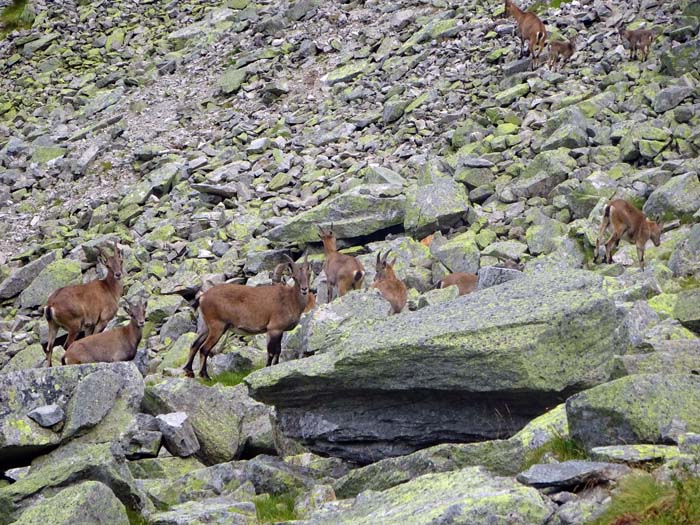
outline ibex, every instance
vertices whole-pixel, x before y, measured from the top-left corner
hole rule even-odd
[[[641,53],[641,61],[647,61],[650,46],[655,37],[655,33],[651,30],[640,29],[634,30],[628,30],[623,28],[619,28],[619,34],[622,39],[628,41],[630,48],[630,60],[632,60]]]
[[[554,69],[558,67],[560,59],[562,63],[568,62],[576,50],[575,43],[576,37],[573,37],[567,41],[549,41],[549,53],[548,64],[550,69]]]
[[[476,274],[460,272],[456,272],[446,276],[439,281],[437,287],[440,288],[445,288],[453,285],[458,287],[458,295],[464,295],[472,292],[477,289],[478,281],[478,277]]]
[[[277,265],[274,269],[271,275],[272,283],[283,283],[283,274],[289,267],[289,263],[283,263]],[[307,301],[306,306],[303,313],[307,313],[316,307],[316,295],[313,290],[310,289],[307,295]]]
[[[199,300],[199,306],[201,323],[199,331],[190,349],[189,358],[183,369],[188,377],[193,377],[192,364],[195,356],[199,351],[201,366],[199,376],[209,378],[207,370],[207,359],[214,347],[228,328],[232,328],[238,333],[249,335],[267,332],[268,339],[267,349],[268,353],[267,367],[278,363],[281,350],[282,333],[295,327],[307,305],[309,289],[309,278],[310,268],[307,255],[302,265],[295,264],[289,257],[288,267],[291,271],[295,286],[290,286],[280,283],[255,287],[237,284],[221,284],[208,289]]]
[[[48,323],[48,339],[45,351],[49,368],[52,363],[52,353],[57,333],[59,327],[63,327],[68,333],[64,348],[68,349],[82,331],[89,335],[102,332],[106,326],[116,313],[123,290],[121,282],[123,262],[122,254],[115,241],[113,245],[114,255],[108,256],[100,247],[98,259],[107,269],[107,276],[103,279],[99,279],[83,284],[71,285],[57,289],[49,296],[44,313]]]
[[[387,260],[390,251],[387,251],[382,259],[381,252],[377,253],[376,266],[376,274],[372,287],[377,288],[390,303],[392,308],[393,313],[400,313],[406,304],[407,300],[407,289],[405,284],[396,277],[393,267],[396,261],[396,256],[390,264]]]
[[[600,242],[607,229],[611,226],[613,230],[609,239],[605,242],[606,254],[606,262],[611,264],[613,253],[622,238],[636,245],[641,270],[644,271],[644,252],[647,241],[651,239],[655,246],[660,246],[661,226],[656,222],[646,219],[645,214],[623,199],[616,199],[611,201],[605,206],[603,218],[595,248],[594,261],[598,260]]]
[[[319,226],[319,234],[324,246],[325,261],[323,267],[326,276],[327,284],[327,302],[331,302],[333,289],[337,289],[337,293],[338,297],[345,295],[350,289],[360,289],[365,275],[365,271],[361,262],[355,257],[349,255],[338,253],[336,246],[336,238],[332,230],[325,230]]]
[[[532,69],[536,68],[539,63],[539,57],[546,44],[547,34],[545,26],[536,14],[522,11],[519,7],[510,0],[505,0],[505,13],[511,16],[515,19],[518,26],[521,43],[520,57],[524,55],[524,42],[527,41],[529,50],[532,56]]]
[[[142,336],[142,329],[144,325],[146,316],[146,303],[143,299],[136,304],[127,306],[126,311],[130,317],[130,323],[101,333],[91,335],[74,342],[62,357],[62,364],[67,365],[100,362],[110,362],[129,361],[134,359]]]

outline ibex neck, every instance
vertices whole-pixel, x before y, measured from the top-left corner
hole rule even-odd
[[[516,5],[511,3],[510,5],[509,3],[509,12],[515,19],[515,20],[519,23],[525,14],[526,13],[522,10]]]
[[[336,244],[336,240],[334,239],[325,239],[323,240],[324,252],[326,254],[333,253],[337,251]]]
[[[126,335],[131,347],[135,350],[138,346],[140,342],[142,335],[142,328],[139,327],[136,322],[132,319],[126,327]]]
[[[111,269],[108,269],[107,276],[103,280],[112,295],[117,299],[121,297],[123,290],[123,286],[119,279],[115,277]]]

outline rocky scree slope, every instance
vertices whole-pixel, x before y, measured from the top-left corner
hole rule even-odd
[[[104,519],[121,524],[140,515],[150,523],[258,523],[256,507],[287,500],[301,523],[474,523],[584,523],[606,507],[610,488],[641,462],[661,463],[660,478],[682,465],[697,469],[698,418],[700,227],[698,41],[700,6],[695,1],[573,2],[540,11],[553,38],[578,35],[579,50],[561,72],[529,71],[529,59],[519,60],[513,20],[497,18],[502,4],[430,2],[168,2],[52,3],[35,0],[24,8],[32,27],[9,33],[0,43],[0,384],[0,515],[6,523],[69,522],[76,511],[96,516],[95,501],[104,502]],[[178,377],[197,326],[190,302],[201,289],[233,278],[263,284],[284,253],[309,253],[319,275],[322,258],[315,225],[334,226],[343,246],[361,257],[371,283],[376,253],[394,250],[397,272],[410,288],[409,311],[388,318],[388,302],[369,289],[314,309],[285,340],[287,363],[248,375],[245,386],[205,385]],[[96,247],[115,240],[125,249],[125,296],[150,295],[144,341],[134,363],[41,369],[46,332],[40,308],[54,288],[98,276]],[[623,243],[612,266],[590,261],[604,202],[614,196],[626,198],[665,222],[661,247],[647,249],[647,272],[638,271],[634,247]],[[264,363],[264,338],[228,338],[212,362],[213,374],[246,374]],[[619,23],[658,31],[649,62],[630,62],[615,30]],[[523,472],[530,454],[563,439],[576,439],[588,460],[545,464]],[[482,290],[458,299],[454,289],[429,290],[447,271],[478,271]],[[503,259],[523,262],[525,273],[493,267]],[[313,285],[325,297],[322,273]]]

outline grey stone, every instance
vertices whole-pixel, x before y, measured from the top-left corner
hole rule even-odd
[[[444,303],[367,324],[363,330],[341,328],[337,343],[329,344],[322,354],[256,372],[246,377],[252,398],[276,406],[279,429],[314,452],[341,457],[362,463],[407,453],[439,440],[453,442],[491,439],[515,432],[564,392],[581,389],[609,380],[612,355],[629,345],[621,320],[623,315],[602,285],[602,279],[587,272],[551,271],[525,277]],[[492,421],[505,408],[499,403],[507,403],[509,418],[495,429]],[[453,364],[467,360],[473,365],[465,368]],[[431,427],[431,437],[426,443],[425,426]],[[596,325],[594,335],[586,326]],[[562,347],[562,337],[570,343]]]
[[[55,404],[38,407],[30,412],[26,415],[43,427],[49,428],[64,420],[65,418],[65,414],[62,408]]]
[[[0,283],[0,299],[5,299],[13,297],[17,295],[25,289],[44,269],[48,265],[56,260],[56,251],[51,251],[28,263],[15,271],[8,277]]]
[[[522,483],[533,487],[540,488],[554,487],[558,489],[567,489],[615,480],[632,472],[629,467],[612,463],[586,461],[578,460],[571,460],[559,463],[539,464],[534,465],[517,476],[517,480]]]
[[[652,106],[655,112],[659,113],[663,113],[676,107],[687,98],[692,95],[694,91],[693,88],[686,86],[672,86],[661,90],[657,93]]]
[[[200,446],[192,426],[189,422],[186,413],[182,412],[173,412],[175,413],[163,414],[156,416],[160,431],[163,435],[166,447],[171,454],[180,457],[186,457],[194,454],[199,450]]]
[[[518,279],[524,276],[523,272],[517,270],[492,266],[487,266],[479,269],[478,275],[479,279],[478,284],[478,289],[483,289],[502,284],[514,279]]]

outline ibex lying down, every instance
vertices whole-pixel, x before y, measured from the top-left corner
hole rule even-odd
[[[532,56],[532,69],[537,68],[539,61],[539,57],[546,44],[547,36],[546,28],[537,15],[531,12],[524,12],[515,4],[510,0],[505,0],[505,13],[511,16],[515,19],[518,26],[521,43],[520,57],[524,55],[524,42],[527,41],[529,50]]]
[[[628,41],[630,48],[630,61],[641,54],[640,60],[647,61],[650,46],[656,35],[652,30],[639,29],[635,30],[628,30],[621,27],[618,32],[621,38]]]
[[[644,253],[646,243],[650,238],[656,247],[660,245],[661,226],[656,222],[646,219],[645,214],[623,199],[616,199],[611,201],[606,205],[600,230],[595,249],[594,261],[598,259],[600,244],[602,238],[609,226],[613,229],[611,236],[605,243],[607,263],[611,263],[613,253],[622,238],[636,245],[641,270],[644,271]]]
[[[390,303],[392,308],[393,313],[400,313],[406,304],[407,300],[407,289],[405,284],[396,277],[393,267],[396,261],[396,256],[390,264],[387,260],[390,251],[387,251],[382,259],[381,252],[377,253],[376,268],[376,274],[372,287],[377,288]]]
[[[361,288],[365,273],[362,263],[355,257],[337,252],[336,244],[336,238],[332,230],[325,230],[319,226],[318,228],[320,237],[323,243],[324,248],[325,260],[323,268],[326,275],[327,285],[327,302],[331,302],[333,289],[337,289],[337,293],[338,297],[345,295],[348,291]]]
[[[115,241],[113,245],[114,251],[113,256],[108,256],[98,247],[99,253],[98,261],[107,268],[107,276],[103,279],[99,279],[83,284],[72,285],[60,288],[55,291],[49,296],[44,313],[48,323],[48,339],[46,348],[47,366],[51,366],[53,348],[59,327],[63,327],[68,333],[64,349],[68,349],[82,331],[89,335],[102,332],[106,326],[116,313],[123,290],[121,282],[123,263],[122,255]]]
[[[146,303],[143,299],[136,304],[127,306],[126,310],[130,317],[130,323],[101,333],[91,335],[74,342],[62,357],[62,364],[67,365],[100,362],[110,362],[129,361],[134,359],[142,336],[142,329],[145,323],[146,311]]]
[[[190,349],[189,357],[184,369],[187,376],[193,377],[192,365],[195,355],[200,352],[200,377],[209,378],[207,370],[207,358],[226,330],[231,327],[238,333],[249,335],[267,332],[268,339],[267,349],[268,353],[267,367],[277,363],[281,352],[281,341],[283,333],[295,327],[307,306],[309,289],[309,264],[307,256],[301,265],[295,264],[290,257],[288,265],[294,280],[294,287],[279,283],[255,287],[236,284],[223,284],[212,287],[203,294],[198,302],[202,322],[197,336]]]
[[[464,295],[472,292],[477,289],[478,281],[478,277],[476,274],[460,272],[456,272],[446,276],[439,281],[437,287],[440,288],[446,288],[449,286],[457,286],[459,291],[458,295]]]

